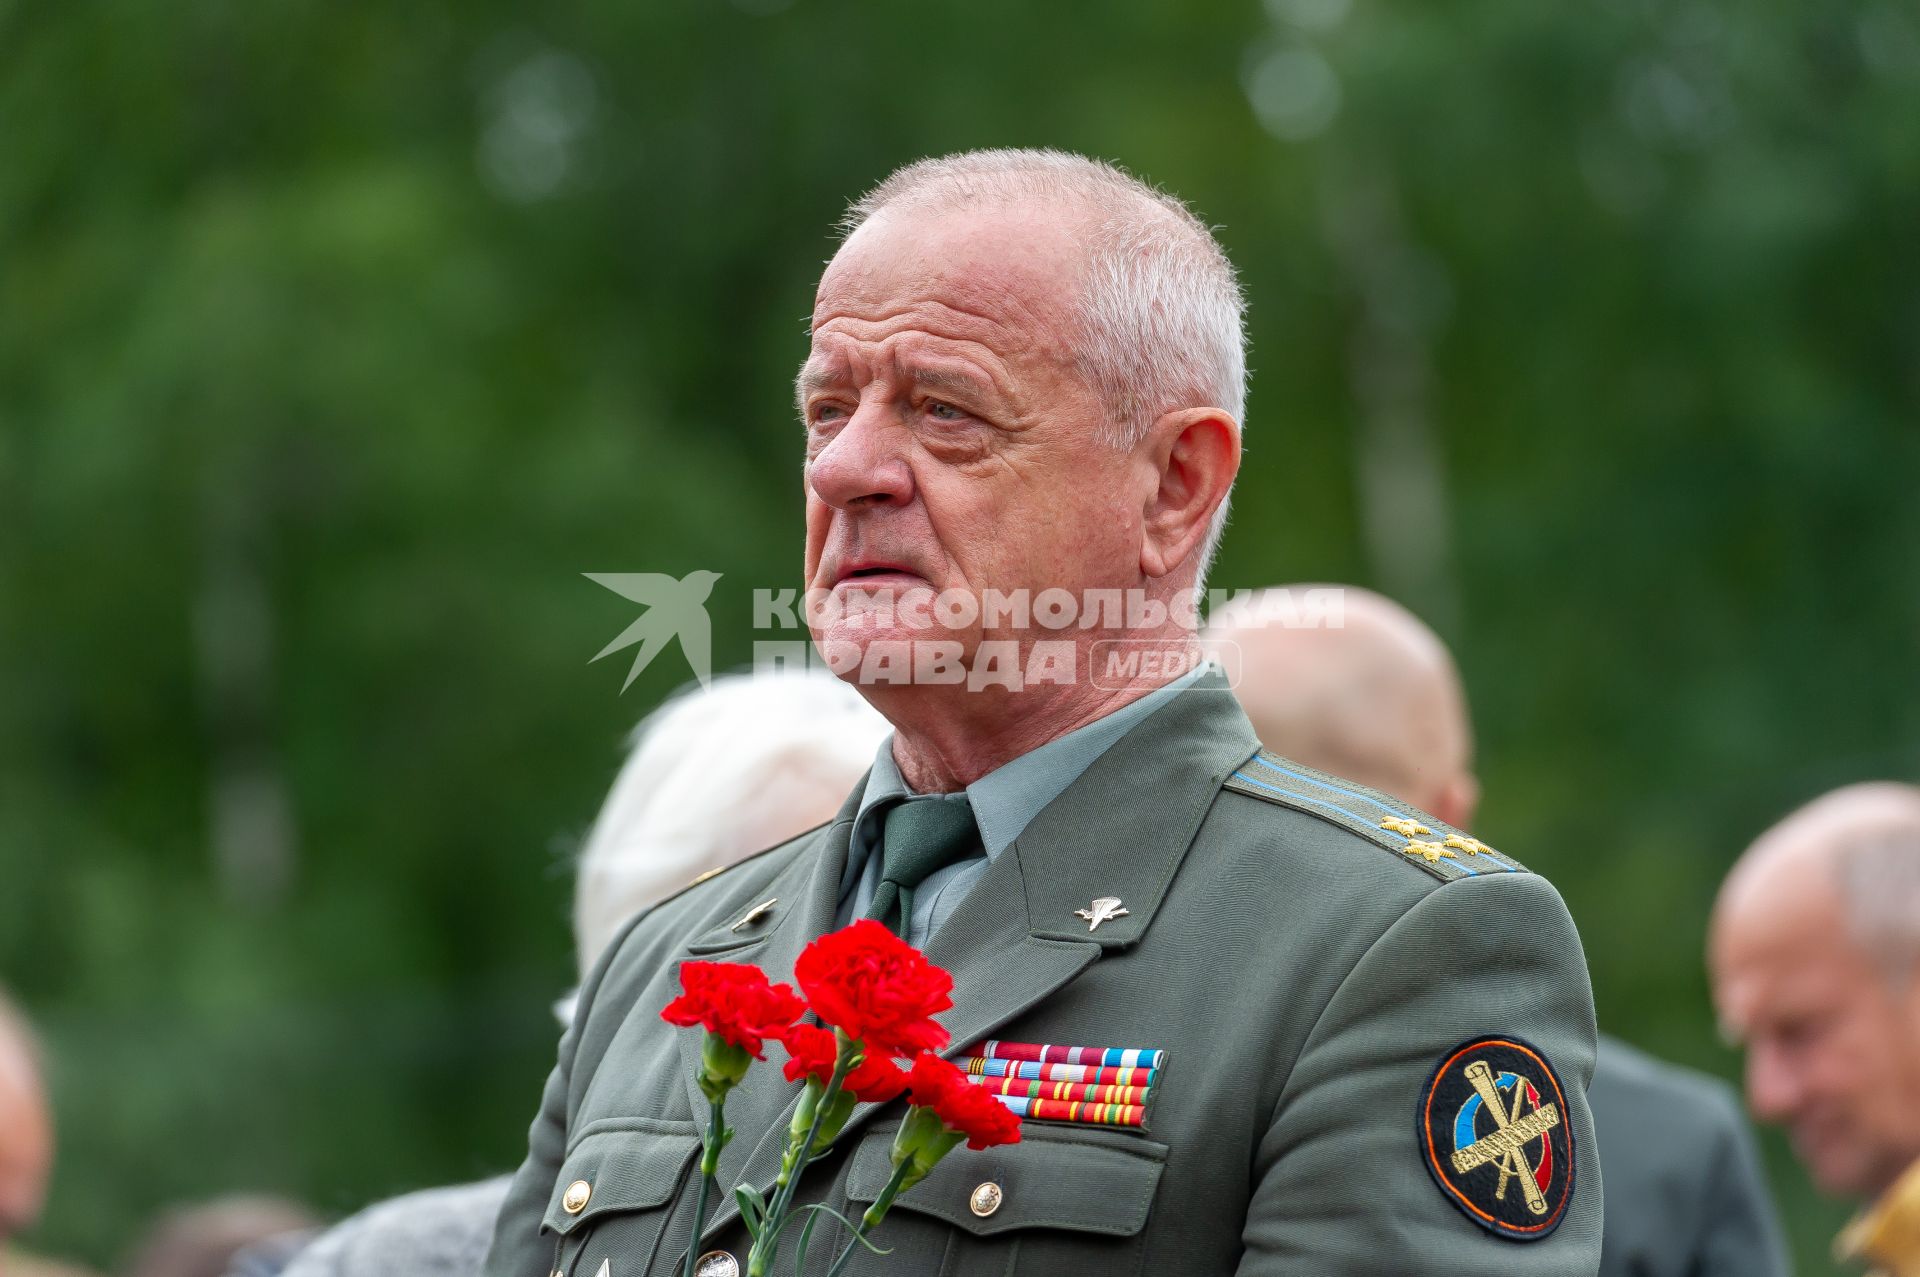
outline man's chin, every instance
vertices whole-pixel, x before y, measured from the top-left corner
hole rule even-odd
[[[895,573],[877,577],[849,578],[809,599],[809,619],[817,632],[858,630],[867,635],[895,636],[887,632],[932,623],[938,591],[919,577]]]
[[[1816,1186],[1823,1194],[1837,1198],[1868,1199],[1876,1196],[1883,1186],[1866,1159],[1836,1142],[1794,1140],[1795,1152]]]
[[[973,647],[970,635],[933,627],[914,626],[898,622],[881,623],[873,618],[854,617],[813,629],[813,641],[818,657],[835,676],[874,691],[944,685],[962,681]]]

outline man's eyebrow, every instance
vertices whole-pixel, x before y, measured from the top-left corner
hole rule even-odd
[[[825,388],[843,380],[844,375],[841,369],[834,366],[809,363],[803,365],[796,376],[795,385],[796,394],[802,397],[811,392]]]
[[[997,389],[988,378],[937,368],[915,367],[909,371],[910,378],[916,385],[925,389],[962,394],[993,394]]]
[[[998,388],[990,378],[939,368],[916,367],[908,370],[908,377],[916,385],[924,389],[959,394],[998,395]],[[802,401],[810,394],[844,384],[846,374],[842,368],[832,365],[808,365],[802,367],[795,379],[796,397]]]

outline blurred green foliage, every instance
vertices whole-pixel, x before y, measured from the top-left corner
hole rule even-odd
[[[1216,585],[1343,579],[1381,586],[1435,619],[1460,653],[1481,728],[1485,831],[1558,881],[1586,935],[1603,1024],[1666,1056],[1733,1077],[1738,1060],[1715,1042],[1700,964],[1705,908],[1729,859],[1784,809],[1838,782],[1919,772],[1920,264],[1920,23],[1908,4],[1615,0],[1579,7],[1401,0],[870,6],[835,0],[368,5],[0,2],[0,975],[41,1021],[53,1052],[64,1151],[40,1247],[109,1263],[163,1203],[239,1189],[278,1189],[339,1212],[380,1195],[514,1163],[556,1036],[546,1004],[570,983],[566,858],[615,771],[623,732],[686,672],[670,654],[619,697],[624,660],[586,663],[631,611],[580,572],[715,569],[716,662],[748,659],[750,588],[798,583],[798,437],[789,394],[815,278],[843,202],[907,159],[979,145],[1052,145],[1115,158],[1183,195],[1216,224],[1251,293],[1254,377],[1246,465]],[[1769,1137],[1774,1182],[1807,1272],[1838,1219]]]

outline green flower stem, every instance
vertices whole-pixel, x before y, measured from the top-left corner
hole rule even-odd
[[[855,1043],[836,1027],[835,1033],[839,1048],[832,1077],[816,1103],[812,1119],[803,1139],[791,1139],[777,1178],[775,1192],[760,1233],[749,1254],[748,1277],[765,1277],[777,1252],[779,1229],[785,1218],[798,1184],[797,1173],[809,1159],[824,1116],[852,1067]]]
[[[695,1277],[695,1263],[707,1219],[710,1195],[716,1183],[720,1154],[725,1142],[723,1117],[724,1097],[722,1092],[722,1099],[710,1102],[710,1119],[703,1143],[703,1152],[693,1232],[684,1258],[683,1277]]]
[[[873,1229],[877,1227],[902,1189],[912,1167],[912,1161],[906,1161],[896,1166],[889,1180],[875,1200],[863,1214],[858,1226],[829,1271],[828,1277],[840,1277],[855,1251]]]

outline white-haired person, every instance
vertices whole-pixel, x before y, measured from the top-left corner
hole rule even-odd
[[[1726,1034],[1744,1049],[1746,1098],[1757,1119],[1785,1127],[1797,1159],[1824,1193],[1872,1203],[1835,1245],[1842,1256],[1871,1259],[1890,1277],[1920,1275],[1920,787],[1896,780],[1850,784],[1810,801],[1762,833],[1743,854],[1721,886],[1712,917],[1707,958],[1714,999]]]
[[[727,675],[677,696],[643,721],[578,859],[574,911],[576,955],[583,974],[629,919],[708,873],[828,820],[871,762],[888,725],[850,687],[822,671]],[[331,1229],[293,1259],[281,1277],[468,1277],[479,1272],[510,1176],[470,1184],[426,1189],[376,1204]],[[564,1024],[571,1018],[571,995],[557,1007]]]

